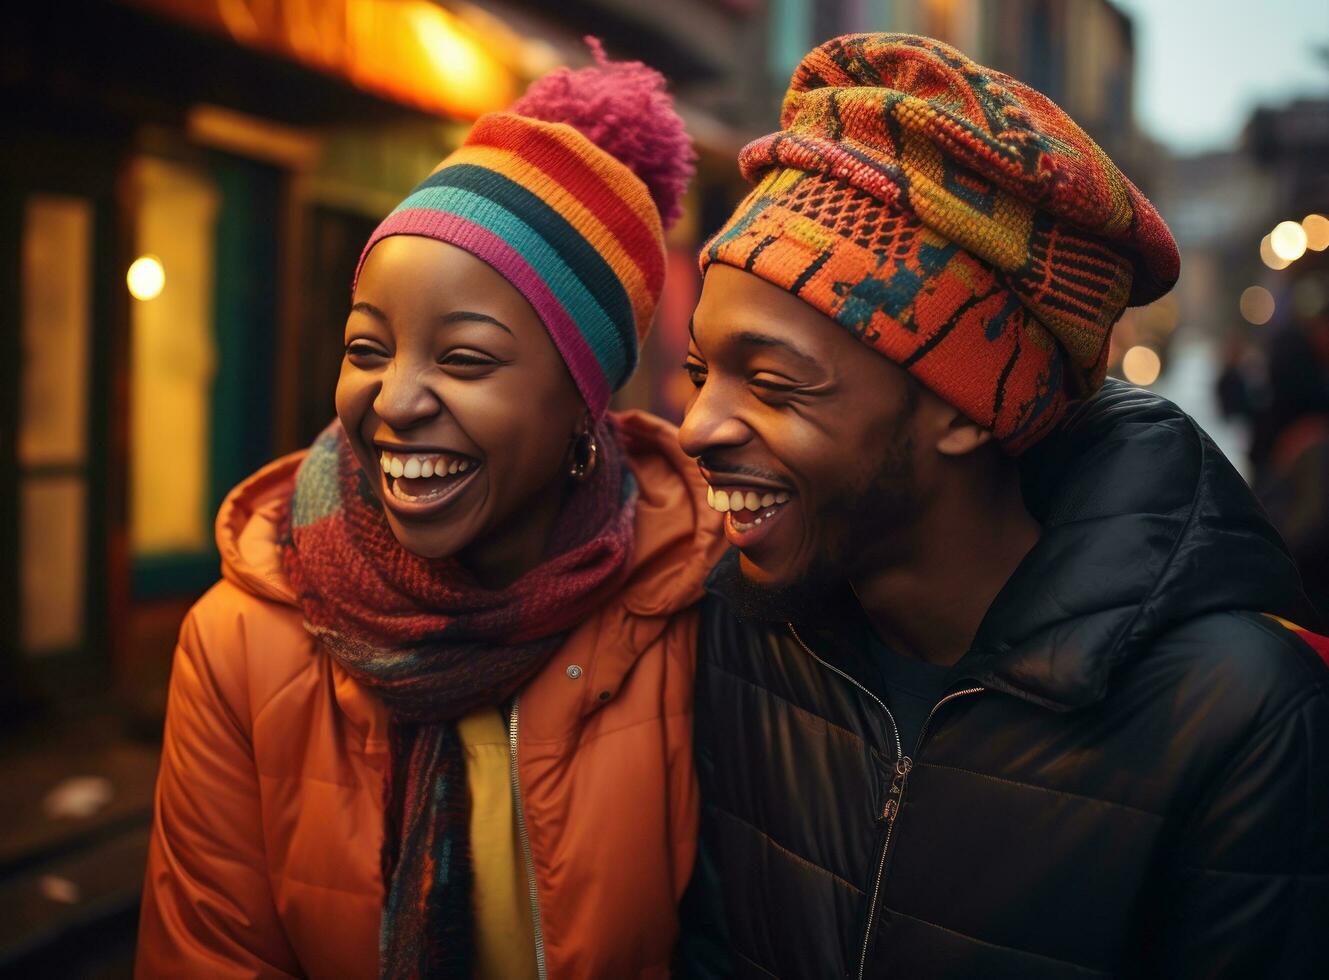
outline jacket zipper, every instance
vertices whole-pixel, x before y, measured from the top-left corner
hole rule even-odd
[[[787,623],[789,630],[802,649],[817,662],[853,684],[879,705],[892,724],[897,750],[896,770],[881,817],[886,820],[886,830],[870,899],[867,922],[861,950],[857,979],[863,980],[887,858],[890,848],[894,824],[901,807],[908,775],[913,767],[913,759],[903,755],[898,727],[893,716],[883,701],[850,675],[819,657],[803,640],[792,623]],[[914,756],[918,756],[931,721],[937,710],[952,700],[985,691],[980,685],[946,694],[928,713],[916,742]]]
[[[858,980],[863,980],[868,950],[874,926],[880,888],[883,877],[895,820],[899,810],[899,801],[903,793],[905,778],[913,762],[903,754],[898,725],[886,704],[865,686],[849,674],[818,656],[804,641],[792,623],[787,623],[788,629],[803,650],[818,663],[852,684],[878,704],[891,724],[897,752],[896,770],[882,815],[886,822],[886,829],[869,905],[867,920],[860,956],[860,966],[857,974]]]
[[[525,874],[528,886],[538,980],[547,980],[547,968],[538,890],[530,841],[525,819],[519,775],[518,758],[519,696],[514,698],[510,712],[508,729],[510,753],[510,776],[514,807],[516,812],[518,835],[522,850]]]

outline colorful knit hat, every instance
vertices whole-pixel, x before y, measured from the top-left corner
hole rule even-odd
[[[1071,402],[1094,392],[1104,379],[1110,330],[1128,305],[1146,304],[1170,290],[1180,272],[1176,243],[1153,206],[1064,112],[1039,92],[934,40],[900,33],[837,37],[812,51],[795,70],[781,113],[782,131],[752,142],[739,154],[740,169],[755,188],[701,253],[701,268],[715,261],[744,269],[790,291],[850,330],[995,435],[1008,452],[1019,453],[1051,430]]]
[[[581,70],[558,69],[536,81],[510,111],[480,117],[460,148],[446,158],[373,232],[361,255],[355,278],[376,243],[392,235],[416,235],[448,242],[487,262],[521,292],[542,319],[588,407],[597,418],[606,410],[611,394],[630,378],[661,293],[665,268],[664,231],[681,213],[680,199],[694,170],[695,155],[660,74],[638,62],[609,62],[598,40],[587,38],[597,64]]]

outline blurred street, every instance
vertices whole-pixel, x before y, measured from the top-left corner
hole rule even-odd
[[[1217,389],[1222,367],[1221,354],[1215,341],[1202,335],[1179,335],[1173,342],[1168,361],[1168,369],[1151,388],[1159,394],[1181,405],[1212,438],[1219,448],[1249,481],[1251,471],[1249,460],[1250,426],[1239,419],[1225,417],[1219,404]]]
[[[775,128],[789,71],[813,45],[838,34],[872,30],[930,34],[1042,90],[1066,109],[1158,206],[1182,247],[1183,277],[1172,295],[1126,315],[1114,333],[1108,372],[1171,398],[1197,419],[1260,496],[1300,563],[1310,596],[1329,615],[1329,18],[1306,17],[1304,3],[1233,5],[1307,50],[1290,51],[1282,85],[1250,90],[1221,133],[1169,133],[1161,44],[1195,59],[1193,39],[1158,34],[1163,0],[573,0],[555,4],[521,0],[122,0],[92,5],[55,0],[14,6],[0,35],[0,83],[8,124],[0,169],[0,342],[21,356],[0,361],[0,871],[0,977],[128,977],[171,655],[183,615],[219,575],[212,519],[229,489],[271,458],[306,447],[331,418],[352,272],[371,229],[488,112],[505,108],[532,80],[556,65],[588,63],[584,34],[600,36],[612,58],[645,60],[668,77],[700,159],[683,218],[669,234],[666,287],[639,372],[615,403],[679,419],[691,387],[680,366],[699,284],[695,254],[746,190],[734,163],[743,144]],[[1224,59],[1211,54],[1189,72],[1225,72]]]

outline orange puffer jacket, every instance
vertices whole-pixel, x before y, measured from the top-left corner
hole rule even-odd
[[[375,977],[383,886],[379,867],[389,715],[379,701],[358,686],[308,635],[278,557],[275,529],[299,462],[299,455],[274,462],[231,493],[216,522],[225,578],[197,603],[184,624],[174,666],[139,938],[137,972],[140,977]],[[677,931],[676,903],[691,875],[699,810],[691,757],[692,693],[697,617],[703,579],[724,545],[697,470],[678,450],[670,425],[636,412],[621,417],[623,441],[640,490],[632,571],[620,593],[581,625],[521,693],[515,730],[516,770],[538,905],[535,942],[550,977],[666,977]]]

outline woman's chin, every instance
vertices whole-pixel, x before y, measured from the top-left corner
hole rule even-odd
[[[405,524],[390,514],[387,521],[396,540],[405,550],[418,557],[431,560],[447,559],[455,556],[469,544],[470,539],[457,534],[453,528],[419,528]]]

